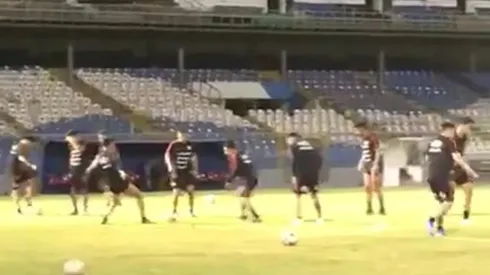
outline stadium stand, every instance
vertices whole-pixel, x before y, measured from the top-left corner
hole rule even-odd
[[[332,17],[339,16],[343,17],[347,16],[352,17],[369,17],[367,16],[376,17],[381,16],[381,14],[375,12],[364,4],[364,1],[351,0],[347,1],[332,1],[310,0],[296,0],[293,7],[294,11],[297,15],[303,15],[319,17]]]
[[[456,108],[460,108],[474,102],[478,99],[478,95],[455,82],[450,80],[442,75],[434,73],[430,71],[387,71],[385,74],[386,84],[394,90],[406,97],[430,108],[439,109]]]
[[[103,127],[110,125],[114,131],[125,131],[125,129],[118,130],[119,119],[111,117],[112,113],[110,109],[102,109],[98,104],[92,104],[90,100],[75,92],[63,83],[52,79],[47,71],[39,67],[30,67],[16,68],[4,67],[0,69],[0,88],[2,92],[2,105],[9,114],[28,129],[32,129],[44,133],[50,133],[64,131],[70,128],[79,126],[89,132],[94,132]],[[61,124],[57,124],[61,120],[66,126],[61,128]],[[93,125],[95,128],[90,129],[87,125]],[[125,128],[127,125],[120,127]]]
[[[222,138],[232,134],[240,135],[242,139],[239,145],[252,153],[252,157],[256,156],[263,160],[276,155],[274,139],[268,138],[261,133],[257,131],[257,126],[225,109],[193,93],[189,90],[175,87],[168,79],[172,78],[172,74],[168,75],[166,70],[152,69],[108,69],[84,68],[77,71],[77,75],[82,79],[108,95],[138,111],[148,113],[161,128],[169,132],[184,131],[194,138]],[[194,75],[190,74],[188,79],[196,79]]]

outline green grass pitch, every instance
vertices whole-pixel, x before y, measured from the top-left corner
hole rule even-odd
[[[197,219],[186,217],[187,203],[185,196],[181,201],[181,220],[171,225],[164,218],[169,212],[171,202],[168,194],[150,194],[146,199],[149,217],[158,223],[154,225],[139,225],[135,202],[126,197],[109,225],[100,225],[100,215],[104,209],[104,200],[99,194],[91,199],[91,216],[68,217],[71,207],[67,196],[41,196],[34,202],[43,207],[44,216],[19,216],[14,214],[11,203],[7,198],[0,200],[0,274],[33,274],[46,275],[61,274],[62,263],[68,259],[80,259],[87,264],[87,274],[100,275],[169,274],[188,275],[195,274],[234,275],[257,274],[272,275],[326,274],[359,275],[389,274],[436,275],[487,274],[490,248],[490,188],[480,187],[475,190],[473,223],[469,226],[460,225],[463,195],[460,189],[456,195],[456,201],[451,214],[447,219],[448,238],[428,238],[425,232],[425,221],[434,201],[426,189],[392,189],[386,191],[387,217],[365,217],[364,212],[364,197],[361,189],[323,190],[321,194],[326,222],[322,225],[306,222],[300,226],[290,225],[294,212],[294,197],[288,192],[258,191],[253,201],[265,220],[263,224],[249,224],[236,219],[238,207],[236,199],[231,193],[216,193],[216,200],[213,205],[204,198],[209,192],[200,192],[196,202]],[[286,229],[295,230],[300,242],[294,247],[285,247],[280,242],[280,232]],[[304,197],[305,218],[315,218],[309,197]]]

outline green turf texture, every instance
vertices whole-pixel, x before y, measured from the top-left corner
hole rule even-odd
[[[376,274],[435,275],[487,274],[490,249],[490,203],[490,188],[481,187],[475,190],[473,222],[469,227],[460,225],[463,195],[460,189],[456,195],[456,202],[447,220],[448,238],[429,238],[425,232],[425,221],[429,211],[434,205],[434,200],[426,189],[391,189],[386,192],[387,217],[365,217],[364,212],[365,203],[363,194],[360,189],[340,190],[324,190],[321,195],[326,221],[322,226],[310,221],[296,227],[291,224],[294,213],[294,196],[285,192],[257,192],[253,202],[265,221],[261,224],[252,224],[236,220],[238,208],[236,198],[230,193],[216,193],[216,200],[213,205],[204,198],[209,192],[200,192],[196,202],[196,214],[200,217],[193,219],[187,216],[187,200],[182,196],[180,221],[174,224],[167,223],[164,216],[169,213],[171,202],[169,194],[153,194],[146,197],[148,216],[158,223],[153,225],[139,225],[135,201],[126,197],[109,225],[100,225],[100,215],[105,208],[103,198],[97,194],[91,201],[91,215],[72,217],[65,215],[71,211],[69,199],[63,196],[42,196],[34,201],[44,209],[44,216],[19,216],[14,213],[10,200],[6,198],[0,201],[0,274],[61,274],[62,263],[69,259],[80,259],[87,264],[87,274],[100,275],[169,274],[187,275],[194,274],[234,275],[255,274],[273,275],[332,274],[372,275]],[[293,230],[298,235],[299,243],[294,247],[284,247],[279,238],[281,230]],[[309,197],[304,197],[305,219],[315,217]]]

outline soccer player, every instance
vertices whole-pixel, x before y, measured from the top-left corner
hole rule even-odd
[[[309,192],[313,201],[314,207],[317,213],[317,223],[322,223],[323,221],[320,201],[318,197],[319,174],[322,166],[322,158],[315,148],[311,144],[311,143],[304,139],[297,133],[291,133],[286,137],[286,142],[289,148],[292,158],[292,183],[293,191],[296,195],[296,223],[301,223],[302,219],[301,200],[302,195]]]
[[[99,188],[107,199],[107,206],[110,206],[112,202],[112,195],[106,178],[102,177],[102,172],[99,166],[97,169],[92,170],[90,175],[92,180],[97,181]],[[98,147],[98,152],[102,152],[100,151],[103,150],[105,140],[109,138],[104,131],[100,131],[97,133]],[[111,159],[119,162],[118,165],[121,170],[122,168],[122,164],[120,161],[120,156],[119,152],[116,146],[114,153],[111,154]]]
[[[238,151],[234,142],[232,141],[227,141],[224,147],[224,153],[227,157],[229,169],[229,175],[227,180],[226,187],[230,188],[234,183],[237,187],[237,193],[240,198],[241,214],[239,218],[242,220],[247,220],[248,216],[247,212],[252,215],[252,222],[261,222],[260,216],[257,213],[251,203],[250,198],[254,190],[258,183],[256,172],[248,155],[242,153]]]
[[[426,154],[428,162],[428,174],[427,181],[431,190],[439,204],[434,214],[429,217],[428,224],[429,235],[444,236],[445,232],[443,225],[443,218],[451,208],[454,198],[454,190],[451,184],[451,172],[455,164],[462,168],[471,178],[477,178],[478,176],[464,160],[456,149],[455,144],[453,140],[455,136],[455,125],[450,122],[446,122],[441,125],[442,130],[440,134],[430,142]]]
[[[372,201],[373,193],[376,193],[379,204],[379,215],[385,215],[386,213],[382,190],[380,174],[380,165],[381,157],[379,140],[377,136],[368,126],[367,122],[360,122],[354,125],[362,140],[361,147],[362,153],[358,165],[358,170],[363,174],[363,182],[366,195],[367,204],[366,215],[372,215],[373,213]]]
[[[100,168],[103,177],[107,179],[110,191],[112,194],[112,202],[107,213],[103,216],[102,224],[106,224],[116,207],[120,205],[120,195],[123,193],[136,199],[142,223],[146,224],[151,223],[145,213],[145,206],[142,194],[138,188],[132,183],[132,179],[122,170],[119,167],[119,160],[114,158],[114,155],[118,152],[113,139],[106,137],[103,142],[102,147],[86,171],[86,177],[95,169]]]
[[[10,152],[11,156],[10,170],[13,181],[11,195],[19,214],[23,213],[20,202],[22,198],[24,198],[28,207],[32,207],[32,202],[33,190],[36,184],[37,170],[37,166],[28,160],[28,156],[36,141],[35,137],[27,136],[21,138],[18,143],[13,145]]]
[[[167,149],[165,155],[165,161],[169,174],[170,174],[171,186],[173,190],[173,210],[171,218],[170,216],[170,221],[176,221],[177,217],[178,200],[182,192],[186,192],[188,194],[189,204],[189,211],[191,216],[195,218],[194,209],[194,194],[195,184],[197,180],[197,168],[198,170],[197,156],[190,143],[189,143],[185,134],[181,132],[177,132],[177,139],[170,144]]]
[[[88,214],[88,186],[85,175],[85,172],[91,162],[91,156],[88,150],[86,150],[86,143],[79,135],[78,131],[71,130],[65,135],[65,140],[68,144],[69,151],[69,177],[71,185],[70,190],[70,196],[72,201],[73,209],[72,215],[78,215],[79,212],[78,207],[78,195],[82,193],[83,199],[83,203],[84,213]]]
[[[469,223],[470,214],[472,198],[473,194],[473,183],[471,178],[461,166],[455,165],[453,173],[453,181],[454,187],[461,186],[463,190],[465,195],[465,199],[463,215],[463,224]],[[456,126],[456,133],[454,139],[456,150],[463,157],[465,151],[466,145],[470,138],[471,134],[471,127],[474,123],[474,120],[469,117],[464,117]]]

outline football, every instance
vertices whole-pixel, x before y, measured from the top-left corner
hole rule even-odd
[[[284,246],[293,246],[297,244],[298,240],[298,239],[295,233],[291,231],[285,231],[281,233],[281,240]]]
[[[76,259],[72,259],[65,262],[63,266],[63,274],[66,275],[83,275],[85,270],[85,266],[84,262]]]

